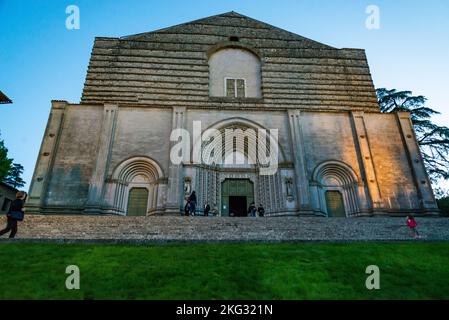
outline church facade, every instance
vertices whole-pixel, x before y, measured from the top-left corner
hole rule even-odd
[[[196,190],[199,212],[206,203],[217,208],[221,216],[244,215],[251,201],[263,205],[267,216],[306,215],[353,217],[370,215],[429,214],[437,212],[437,207],[408,113],[384,114],[380,112],[365,52],[359,49],[337,49],[233,12],[231,12],[159,30],[120,38],[96,38],[94,44],[80,104],[57,100],[53,102],[30,189],[26,212],[61,214],[173,215],[182,212],[188,196]],[[267,165],[262,159],[268,153],[274,170],[263,172]],[[228,134],[231,140],[221,139],[216,134]],[[182,153],[181,161],[174,161]]]

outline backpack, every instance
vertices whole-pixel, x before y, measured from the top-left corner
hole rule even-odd
[[[24,213],[21,209],[23,206],[23,201],[19,199],[17,199],[13,201],[10,207],[9,212],[7,215],[8,216],[15,220],[19,221],[23,221],[24,217]],[[15,209],[12,208],[15,207]]]

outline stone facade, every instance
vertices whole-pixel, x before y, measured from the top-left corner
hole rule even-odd
[[[0,182],[0,214],[4,215],[8,212],[11,204],[16,198],[16,194],[18,190],[4,183]]]
[[[27,204],[27,212],[82,214],[110,214],[127,215],[131,189],[146,189],[147,214],[172,215],[182,211],[186,198],[193,189],[198,193],[198,207],[202,208],[205,203],[216,204],[221,214],[229,214],[231,204],[224,200],[222,187],[226,181],[249,180],[254,189],[246,198],[265,205],[266,215],[331,215],[332,195],[346,217],[379,214],[432,214],[438,211],[429,181],[424,167],[408,113],[380,114],[365,53],[358,49],[336,49],[232,12],[152,32],[120,38],[96,38],[80,105],[54,100],[38,158]],[[177,142],[169,139],[174,129],[185,129],[194,136],[194,121],[201,121],[202,130],[215,129],[221,132],[229,128],[244,130],[278,129],[278,171],[271,175],[261,175],[262,165],[257,162],[251,166],[226,166],[197,164],[192,156],[199,141],[192,141],[192,155],[180,164],[171,162],[170,152]],[[245,157],[255,156],[248,152]]]

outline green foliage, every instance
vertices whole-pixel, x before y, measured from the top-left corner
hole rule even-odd
[[[437,200],[437,203],[439,208],[445,216],[449,216],[449,196],[448,196],[441,198]]]
[[[15,163],[11,166],[11,167],[7,176],[3,181],[5,183],[17,189],[23,187],[25,184],[24,180],[20,177],[23,173],[24,169],[22,165]]]
[[[440,179],[449,179],[449,128],[443,126],[439,126],[431,121],[431,117],[440,113],[433,109],[425,106],[427,99],[423,96],[413,96],[411,91],[398,91],[395,89],[389,90],[381,88],[377,90],[377,96],[381,111],[386,113],[404,111],[410,112],[411,120],[413,124],[418,143],[422,154],[424,163],[429,175],[430,179],[435,182]]]
[[[335,244],[298,243],[293,244],[203,244],[150,246],[146,245],[44,244],[20,243],[0,243],[0,251],[5,258],[0,259],[0,299],[449,299],[449,243],[415,243],[357,243]],[[381,269],[380,290],[366,290],[365,283],[367,278],[366,269],[368,265],[376,265]],[[67,265],[77,265],[80,269],[80,290],[67,290],[65,286],[67,276],[65,272]]]
[[[8,149],[5,147],[4,142],[0,136],[0,181],[1,181],[7,176],[12,164],[13,160],[8,158],[7,153],[8,155]]]
[[[13,162],[13,158],[8,158],[8,150],[5,146],[4,141],[0,138],[0,181],[9,185],[14,188],[19,188],[24,187],[25,183],[21,176],[23,173],[24,169],[22,165]]]

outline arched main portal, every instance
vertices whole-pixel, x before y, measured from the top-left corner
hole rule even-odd
[[[271,164],[277,168],[277,164],[285,162],[285,158],[284,153],[278,141],[278,136],[266,128],[252,121],[238,117],[219,121],[202,132],[203,139],[199,138],[194,143],[191,150],[192,160],[197,159],[201,159],[202,164],[223,166],[226,165],[225,160],[229,158],[229,151],[240,154],[240,158],[245,158],[246,161],[245,166],[249,164],[254,167],[258,167],[268,173],[267,167]],[[260,157],[262,152],[265,156],[263,160]]]
[[[284,163],[285,159],[283,152],[278,143],[278,137],[259,124],[247,119],[237,117],[219,121],[202,132],[212,139],[199,139],[194,142],[192,153],[192,159],[202,159],[202,164],[195,163],[187,169],[185,178],[191,183],[191,189],[197,191],[199,208],[207,203],[218,208],[221,215],[229,215],[229,206],[239,207],[237,211],[241,212],[241,207],[246,206],[246,210],[253,200],[257,205],[262,204],[267,215],[276,214],[286,211],[286,206],[288,202],[286,194],[283,190],[283,178],[278,167],[278,163]],[[246,180],[252,187],[246,187],[247,192],[243,195],[237,194],[227,194],[223,189],[227,189],[228,180],[237,185]],[[265,155],[258,152],[261,150],[265,151]],[[226,134],[233,139],[226,139]],[[259,132],[264,130],[265,136]],[[194,152],[199,152],[195,156]],[[290,168],[286,170],[294,170]]]

